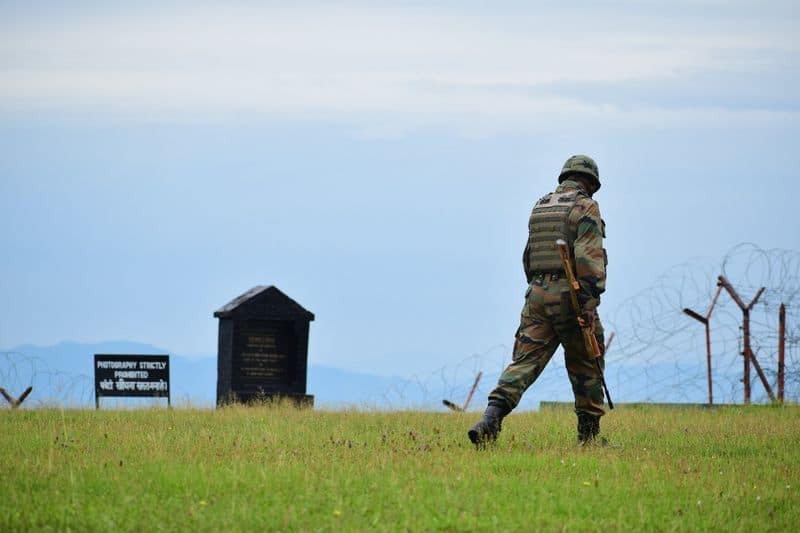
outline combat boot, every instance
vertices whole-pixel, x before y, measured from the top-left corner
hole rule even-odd
[[[577,413],[578,425],[577,423],[578,441],[579,446],[583,446],[596,443],[598,434],[600,429],[600,418],[599,416],[586,413]],[[603,444],[605,439],[601,439],[599,443]]]
[[[485,411],[483,416],[468,432],[468,436],[471,442],[477,446],[482,446],[489,442],[496,440],[497,436],[501,430],[502,419],[510,413],[510,410],[505,403],[497,402],[490,402]]]

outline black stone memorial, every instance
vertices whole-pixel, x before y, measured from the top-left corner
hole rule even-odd
[[[302,405],[313,406],[313,396],[306,395],[308,338],[310,321],[314,320],[314,315],[274,286],[256,286],[233,300],[215,312],[214,317],[219,318],[218,355],[217,406],[233,402],[251,402],[255,400],[286,398]]]

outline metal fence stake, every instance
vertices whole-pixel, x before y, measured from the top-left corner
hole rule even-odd
[[[724,287],[740,308],[743,314],[743,342],[744,370],[743,374],[744,390],[744,403],[749,405],[751,398],[750,367],[751,360],[771,400],[775,399],[772,389],[754,355],[751,348],[750,339],[750,311],[764,292],[765,287],[761,287],[751,302],[746,305],[738,294],[725,277],[721,275],[718,278],[718,285]]]
[[[28,386],[25,390],[17,399],[14,399],[4,388],[0,388],[0,393],[6,400],[10,405],[12,409],[18,408],[24,401],[32,391],[32,386]]]
[[[713,406],[712,368],[711,363],[711,351],[710,328],[710,318],[722,289],[722,286],[718,284],[718,287],[711,304],[705,316],[703,316],[688,308],[684,308],[683,312],[689,316],[700,322],[704,325],[706,345],[707,369],[708,404]]]
[[[779,326],[778,349],[778,363],[777,386],[778,402],[783,403],[784,401],[784,391],[785,369],[785,337],[786,311],[785,304],[781,303],[779,310]]]

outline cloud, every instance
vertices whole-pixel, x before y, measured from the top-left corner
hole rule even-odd
[[[751,3],[710,6],[686,1],[676,9],[665,3],[630,4],[613,2],[591,8],[582,4],[578,20],[574,6],[546,3],[530,7],[512,4],[505,10],[446,4],[434,9],[417,6],[367,7],[360,5],[299,4],[290,8],[242,3],[223,8],[200,4],[172,4],[167,7],[78,9],[55,16],[8,16],[0,24],[0,111],[10,112],[188,120],[192,118],[238,116],[351,120],[374,132],[423,125],[456,126],[478,124],[490,129],[545,127],[574,119],[646,122],[681,108],[688,113],[795,115],[798,98],[780,88],[798,79],[797,46],[792,24],[779,9],[765,10]]]

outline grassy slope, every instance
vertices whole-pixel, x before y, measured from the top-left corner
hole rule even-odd
[[[800,411],[796,408],[757,407],[725,410],[619,409],[604,419],[604,432],[623,447],[582,449],[574,447],[574,415],[566,410],[515,414],[508,418],[498,446],[478,453],[465,440],[465,431],[478,416],[473,414],[325,412],[264,407],[201,411],[187,410],[87,411],[36,410],[0,413],[0,471],[5,485],[0,505],[0,530],[45,529],[107,530],[112,529],[272,530],[345,529],[554,530],[633,529],[793,530],[800,521]]]

